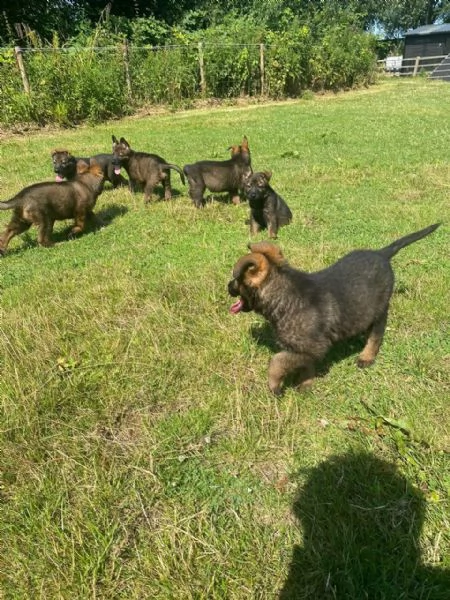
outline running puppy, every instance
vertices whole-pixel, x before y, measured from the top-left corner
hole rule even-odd
[[[290,224],[292,218],[292,213],[284,199],[275,192],[269,182],[273,174],[269,171],[252,173],[243,179],[243,190],[249,202],[250,208],[250,234],[254,235],[262,229],[268,229],[269,237],[275,239],[277,236],[279,227]]]
[[[164,199],[167,200],[171,199],[172,195],[170,176],[170,169],[176,170],[180,175],[181,180],[184,186],[185,182],[184,174],[178,165],[171,164],[161,157],[155,154],[134,151],[123,136],[118,140],[113,134],[112,139],[113,163],[116,174],[120,172],[120,168],[123,166],[129,177],[129,185],[131,193],[136,191],[136,184],[144,185],[144,203],[149,203],[152,199],[153,190],[156,185],[162,184],[164,188]]]
[[[240,200],[239,191],[242,187],[244,176],[252,173],[250,150],[248,144],[248,139],[244,135],[241,145],[235,145],[230,147],[231,153],[231,158],[224,161],[205,160],[183,166],[183,170],[188,180],[189,186],[189,194],[195,206],[199,209],[206,204],[204,193],[206,189],[216,193],[225,192],[229,192],[231,200],[235,204],[239,204]]]
[[[379,250],[356,250],[348,254],[326,269],[312,273],[301,272],[289,265],[278,247],[266,241],[249,245],[250,253],[240,258],[234,266],[232,279],[228,284],[228,291],[231,296],[240,298],[230,309],[232,313],[253,311],[265,317],[273,327],[276,339],[282,351],[273,356],[269,365],[269,388],[276,395],[281,394],[283,382],[286,376],[300,370],[304,371],[303,385],[311,383],[314,376],[314,363],[321,359],[335,342],[363,333],[368,332],[367,342],[358,359],[358,366],[365,367],[373,363],[378,353],[384,335],[390,299],[393,291],[394,276],[390,260],[402,248],[425,237],[437,229],[439,223],[406,236]]]
[[[85,229],[86,219],[95,219],[93,211],[97,198],[103,188],[103,172],[101,166],[91,160],[91,165],[81,162],[77,165],[78,173],[73,181],[39,183],[26,187],[13,198],[5,202],[0,202],[0,210],[13,210],[13,216],[0,238],[0,256],[4,254],[9,243],[13,237],[26,231],[34,224],[38,227],[38,242],[43,246],[52,246],[51,236],[55,221],[74,218],[75,222],[70,234],[71,238]]]

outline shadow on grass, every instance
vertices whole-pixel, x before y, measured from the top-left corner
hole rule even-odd
[[[293,507],[295,516],[301,526],[304,538],[303,545],[294,547],[288,577],[279,595],[279,600],[325,599],[346,600],[374,599],[385,600],[448,600],[450,596],[450,570],[424,566],[421,560],[419,539],[425,515],[425,500],[422,493],[411,486],[393,464],[363,453],[332,457],[310,471],[306,484],[298,492]]]
[[[75,236],[78,238],[86,234],[110,225],[117,217],[125,214],[129,210],[125,205],[112,204],[95,212],[95,221],[91,219],[86,222],[86,228],[83,234]],[[21,246],[7,250],[6,255],[17,255],[23,253],[26,249],[38,246],[38,243],[35,234],[36,229],[33,225],[31,230],[24,233],[19,236],[24,242]],[[58,231],[53,231],[51,237],[52,242],[56,244],[68,241],[73,224],[72,219],[70,226]],[[33,230],[33,234],[29,233]]]
[[[327,375],[334,364],[354,355],[358,355],[364,347],[366,341],[365,336],[362,335],[334,344],[325,357],[320,362],[315,365],[316,371],[316,377],[323,377]],[[274,353],[279,352],[280,348],[277,344],[271,326],[267,323],[263,323],[256,325],[252,325],[251,330],[251,334],[253,338],[257,343],[266,347]],[[296,385],[296,379],[294,375],[292,378],[287,378],[286,385]]]
[[[154,187],[152,197],[150,204],[156,201],[166,201],[164,195],[165,191],[163,185],[158,185]],[[171,187],[172,199],[183,196],[187,196],[187,191],[180,191],[179,189]],[[144,194],[144,186],[136,182],[134,185],[135,189],[132,193],[133,195],[138,194]]]
[[[108,226],[118,217],[127,213],[129,209],[125,205],[111,204],[99,210],[94,211],[95,219],[91,219],[86,222],[86,230],[80,235],[75,236],[76,240],[86,234]],[[53,233],[52,240],[56,243],[67,241],[69,239],[72,226],[72,224],[67,228]]]
[[[229,193],[218,193],[210,194],[205,197],[206,204],[211,204],[215,202],[222,204],[233,205],[231,198]],[[246,204],[246,198],[241,195],[239,204]]]

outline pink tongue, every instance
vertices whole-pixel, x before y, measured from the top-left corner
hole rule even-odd
[[[61,175],[56,175],[56,182],[61,182],[63,181],[63,177],[59,176]]]
[[[239,299],[238,301],[233,304],[230,308],[230,312],[233,314],[236,314],[241,311],[243,307],[243,303],[242,299]]]
[[[117,167],[115,168],[114,169],[114,173],[117,175],[119,175],[121,171],[121,169]]]

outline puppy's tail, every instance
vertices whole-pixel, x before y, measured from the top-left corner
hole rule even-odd
[[[425,237],[435,231],[442,223],[437,223],[428,227],[416,232],[410,234],[399,239],[395,241],[389,245],[379,250],[379,251],[385,258],[390,259],[403,248]]]
[[[185,177],[183,171],[178,166],[174,164],[167,163],[161,166],[164,169],[172,169],[178,172],[180,176],[181,182],[182,180],[183,185],[185,185]]]
[[[17,196],[13,198],[4,202],[0,202],[0,210],[7,210],[14,209],[19,203],[19,199]]]

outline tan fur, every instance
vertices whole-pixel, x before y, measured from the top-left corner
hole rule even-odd
[[[281,251],[278,247],[273,244],[269,242],[263,241],[249,244],[249,248],[252,253],[261,254],[265,256],[268,261],[277,266],[287,263]]]

